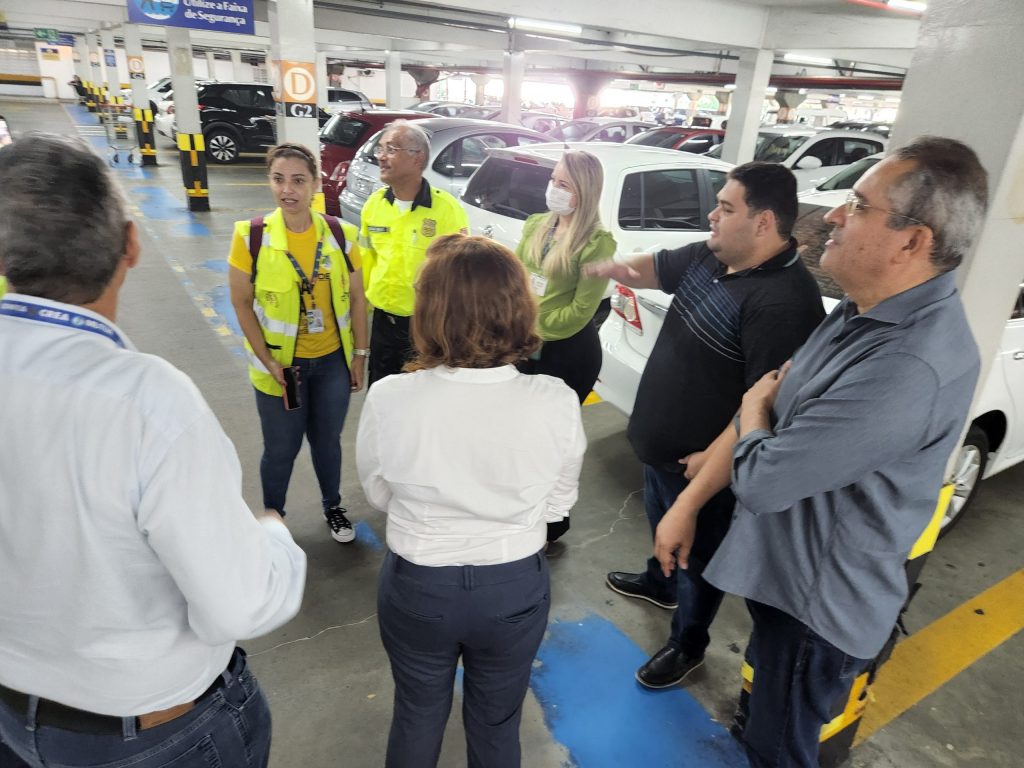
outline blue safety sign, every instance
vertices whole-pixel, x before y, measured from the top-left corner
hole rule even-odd
[[[173,26],[199,30],[253,34],[254,30],[254,0],[127,0],[129,22],[167,26]]]

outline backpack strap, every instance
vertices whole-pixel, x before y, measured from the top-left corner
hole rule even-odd
[[[252,261],[252,268],[249,282],[254,283],[256,278],[258,255],[261,248],[264,230],[264,217],[260,216],[250,220],[249,246],[249,251]]]
[[[355,272],[348,255],[347,241],[342,227],[338,219],[332,215],[321,214],[340,247],[346,263],[349,273]]]

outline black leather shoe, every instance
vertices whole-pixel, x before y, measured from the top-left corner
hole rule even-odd
[[[647,580],[647,573],[642,573],[611,572],[607,575],[606,582],[607,586],[614,591],[625,596],[643,599],[661,608],[674,611],[678,603],[674,600],[665,600],[655,595]]]
[[[638,682],[648,688],[659,689],[670,687],[683,682],[691,672],[703,665],[704,657],[688,657],[680,650],[667,646],[660,650],[645,664],[637,671],[635,676]]]

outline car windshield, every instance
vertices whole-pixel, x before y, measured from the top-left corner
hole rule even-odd
[[[550,134],[556,139],[566,141],[580,141],[595,127],[595,123],[575,121],[558,127]]]
[[[806,135],[794,135],[790,136],[767,134],[758,134],[757,143],[753,159],[757,161],[774,162],[781,163],[794,154],[810,137]]]
[[[633,144],[666,148],[673,148],[675,144],[680,138],[680,133],[673,131],[652,130],[638,135],[629,141],[628,144]]]
[[[369,126],[365,122],[340,114],[330,118],[320,131],[320,139],[328,143],[351,147],[358,146]]]
[[[553,169],[535,162],[524,162],[508,158],[491,157],[487,158],[472,177],[463,195],[463,203],[491,212],[523,221],[530,215],[547,211],[545,192]]]
[[[867,170],[880,161],[881,158],[875,157],[868,157],[860,160],[854,163],[833,176],[818,186],[817,189],[821,191],[851,189],[853,186]]]
[[[462,111],[459,116],[461,117],[473,119],[490,119],[495,115],[495,111],[493,108],[483,107],[474,107]]]

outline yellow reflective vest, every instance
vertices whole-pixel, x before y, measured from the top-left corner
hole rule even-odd
[[[365,291],[369,304],[393,315],[412,316],[414,303],[414,283],[429,246],[437,237],[460,232],[468,234],[468,218],[460,202],[448,192],[431,187],[424,179],[410,211],[399,210],[390,187],[385,187],[371,194],[362,210],[359,240]]]
[[[265,217],[262,241],[254,267],[255,272],[253,309],[260,324],[265,342],[274,360],[286,367],[292,365],[302,306],[299,276],[287,256],[287,232],[281,211],[277,210]],[[323,241],[322,267],[329,272],[332,302],[346,362],[350,367],[354,342],[350,313],[350,277],[348,267],[339,244],[322,216],[314,213],[313,218],[318,238]],[[268,395],[279,396],[284,391],[255,354],[246,339],[245,347],[249,362],[249,376],[254,387]],[[235,222],[235,231],[248,245],[250,232],[250,220]],[[346,240],[345,253],[357,237],[357,230],[350,224],[341,221]]]
[[[7,281],[4,276],[0,276],[0,298],[7,292]]]

